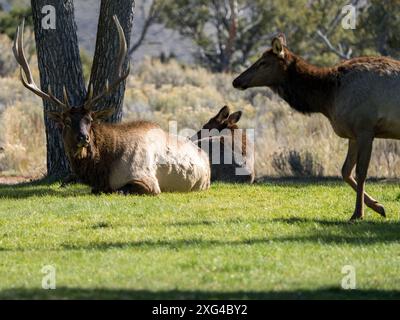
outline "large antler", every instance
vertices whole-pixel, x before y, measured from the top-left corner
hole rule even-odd
[[[103,91],[98,94],[97,96],[93,97],[93,85],[89,84],[87,99],[85,103],[85,109],[91,110],[94,105],[105,96],[109,94],[117,88],[121,82],[125,80],[128,76],[130,71],[130,65],[128,61],[128,67],[126,73],[122,75],[122,69],[127,53],[127,44],[123,29],[121,26],[119,21],[116,15],[113,15],[113,19],[115,24],[117,28],[119,40],[119,51],[117,63],[117,78],[110,86],[108,79],[106,81],[105,87]]]
[[[23,20],[20,26],[18,26],[16,35],[14,40],[13,51],[15,57],[17,61],[20,66],[20,78],[23,85],[28,89],[40,97],[53,103],[65,110],[69,109],[68,99],[65,87],[63,91],[64,95],[65,103],[62,102],[51,93],[51,89],[49,85],[48,93],[43,92],[35,83],[29,65],[25,56],[23,45],[24,23],[25,21]]]

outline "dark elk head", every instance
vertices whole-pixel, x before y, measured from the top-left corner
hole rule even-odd
[[[35,84],[29,65],[25,56],[23,45],[24,22],[18,27],[13,48],[14,55],[21,68],[20,79],[25,87],[43,99],[50,102],[57,107],[57,111],[47,112],[48,117],[54,121],[62,128],[64,144],[67,150],[72,152],[76,155],[89,146],[91,139],[91,127],[93,122],[106,119],[113,114],[116,108],[111,108],[94,112],[93,108],[104,96],[109,94],[118,88],[119,84],[126,79],[129,74],[129,66],[126,73],[122,75],[122,68],[126,57],[127,49],[127,45],[124,33],[117,17],[114,15],[113,17],[118,33],[120,43],[117,64],[117,74],[114,81],[110,84],[107,79],[104,90],[97,95],[93,97],[93,85],[90,83],[83,105],[72,107],[69,103],[69,99],[65,86],[63,90],[63,101],[60,100],[52,94],[50,86],[47,93],[43,91]]]
[[[212,117],[207,123],[203,125],[202,129],[195,134],[190,140],[194,141],[211,136],[216,135],[226,129],[231,130],[238,129],[237,123],[240,119],[242,115],[242,111],[238,111],[230,114],[230,110],[228,106],[224,106],[224,107],[220,109],[216,116]]]
[[[267,50],[257,61],[233,81],[233,86],[238,89],[244,90],[251,87],[270,86],[280,86],[285,80],[285,76],[288,64],[290,53],[286,46],[286,38],[284,34],[280,34],[272,40],[271,49]]]

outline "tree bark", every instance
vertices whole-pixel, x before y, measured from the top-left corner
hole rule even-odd
[[[74,17],[74,8],[72,0],[31,0],[36,44],[40,77],[41,88],[46,92],[51,85],[52,93],[61,99],[64,84],[70,97],[70,103],[76,106],[81,104],[86,92],[79,52],[78,42]],[[45,116],[45,120],[47,144],[47,173],[49,177],[60,178],[67,176],[70,172],[69,164],[65,154],[60,130]],[[56,10],[56,29],[46,29],[42,28],[42,18],[47,14],[42,14],[41,11],[44,5],[52,5]],[[44,100],[44,111],[54,110],[54,106]]]
[[[112,18],[113,14],[117,15],[121,25],[124,30],[128,49],[130,46],[130,39],[133,20],[134,8],[134,0],[101,0],[100,14],[97,33],[96,46],[93,64],[91,72],[90,81],[93,85],[94,95],[100,92],[104,89],[106,81],[108,77],[116,77],[116,60],[119,48],[119,42],[117,30]],[[122,108],[125,89],[125,82],[124,80],[112,95],[106,96],[95,106],[95,110],[100,109],[104,109],[114,107],[115,111],[109,122],[120,122],[122,118]],[[128,67],[128,56],[123,67],[123,73]],[[109,79],[110,83],[114,79]]]

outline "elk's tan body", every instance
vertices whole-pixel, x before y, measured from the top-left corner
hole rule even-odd
[[[322,68],[311,65],[290,51],[286,46],[284,34],[272,40],[272,49],[266,51],[260,59],[233,81],[233,86],[240,89],[246,89],[252,87],[267,86],[280,95],[293,108],[303,113],[321,113],[327,117],[337,135],[350,141],[347,156],[342,169],[342,175],[344,179],[357,193],[356,204],[352,220],[364,218],[364,203],[378,213],[385,217],[384,207],[365,192],[365,184],[374,138],[383,138],[400,139],[400,61],[385,57],[365,57],[355,58],[341,63],[332,67]],[[352,171],[356,165],[356,180],[352,176]]]
[[[134,122],[129,124],[117,125],[99,125],[93,130],[103,136],[112,136],[106,132],[120,131],[114,148],[107,144],[107,149],[116,149],[112,154],[117,155],[110,163],[109,186],[112,191],[119,190],[132,181],[145,181],[155,194],[163,192],[179,191],[183,192],[209,189],[210,179],[210,169],[207,155],[189,140],[183,137],[170,134],[162,130],[158,125],[148,122]],[[113,140],[108,142],[113,145]],[[102,146],[106,145],[105,141]]]
[[[400,62],[389,58],[381,57],[370,57],[368,58],[357,58],[344,63],[336,67],[332,68],[331,72],[336,73],[340,76],[340,82],[333,93],[333,100],[327,114],[329,120],[336,133],[343,138],[356,139],[358,132],[365,131],[372,131],[376,138],[400,139]]]

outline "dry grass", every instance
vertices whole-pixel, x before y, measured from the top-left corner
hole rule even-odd
[[[0,155],[0,170],[6,171],[10,174],[36,175],[45,171],[45,163],[46,153],[43,114],[42,109],[39,104],[33,105],[20,101],[5,109],[0,118],[1,145],[4,150]]]
[[[17,65],[16,61],[13,58],[12,50],[11,49],[12,43],[8,36],[4,34],[0,34],[0,76],[4,77],[13,73]]]
[[[164,64],[156,60],[146,59],[134,71],[128,80],[124,109],[124,121],[136,119],[148,119],[158,122],[167,130],[169,121],[178,121],[178,131],[187,128],[197,130],[210,116],[214,114],[226,103],[234,110],[244,110],[244,115],[240,123],[242,127],[254,129],[256,158],[256,176],[306,176],[313,175],[336,176],[340,174],[340,169],[346,153],[347,143],[335,135],[327,120],[319,115],[305,116],[293,111],[280,99],[267,89],[254,89],[243,92],[233,89],[231,83],[234,76],[229,74],[213,74],[201,68],[183,66],[174,61]],[[22,174],[32,174],[45,169],[45,143],[40,101],[24,89],[15,76],[14,78],[0,78],[0,85],[3,89],[0,93],[0,143],[6,148],[0,156],[0,170]],[[376,141],[370,169],[370,176],[395,178],[400,176],[400,143],[392,141]]]
[[[243,92],[233,89],[231,83],[234,76],[229,74],[212,74],[200,68],[190,68],[182,66],[173,61],[165,65],[151,59],[144,61],[129,81],[125,102],[125,119],[134,119],[141,118],[155,120],[167,128],[169,120],[176,120],[180,129],[187,127],[197,129],[224,104],[228,104],[235,110],[241,109],[245,112],[241,122],[241,127],[254,129],[256,148],[256,171],[258,176],[268,175],[273,176],[299,176],[316,175],[335,176],[340,175],[340,171],[347,149],[347,142],[335,135],[328,121],[321,115],[305,116],[289,109],[288,105],[267,89],[254,89]],[[393,141],[380,141],[376,140],[370,168],[370,175],[380,177],[400,177],[399,149],[400,143]]]

